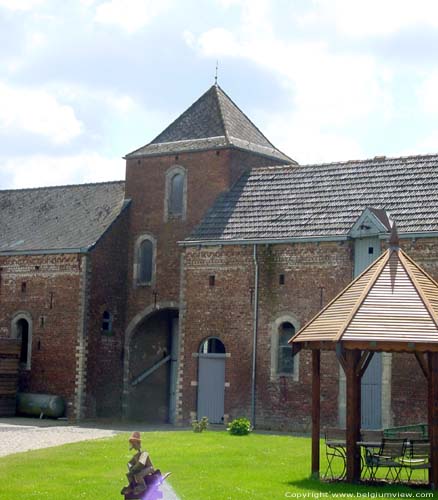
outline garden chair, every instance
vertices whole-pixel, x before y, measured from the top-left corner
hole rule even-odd
[[[396,481],[399,479],[401,470],[403,466],[402,462],[405,452],[405,444],[406,440],[397,438],[393,439],[387,438],[383,438],[380,448],[376,453],[372,448],[366,449],[365,462],[367,468],[370,474],[370,479],[375,481],[378,470],[383,467],[388,469],[385,478],[386,480],[390,475],[392,480]]]
[[[426,470],[430,468],[430,443],[425,440],[406,440],[405,452],[401,462],[403,466],[408,472],[408,481],[410,481],[414,470],[423,470],[425,475]]]
[[[326,479],[336,480],[345,478],[346,472],[346,430],[337,428],[327,428],[325,431],[325,444],[327,463],[327,467],[323,477]],[[334,467],[336,470],[336,464],[340,459],[341,473],[339,474],[335,474]]]

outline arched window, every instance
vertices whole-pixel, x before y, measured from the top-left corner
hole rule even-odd
[[[291,314],[284,314],[276,319],[272,324],[271,331],[271,379],[274,380],[282,376],[291,377],[296,381],[298,380],[299,370],[298,371],[299,354],[292,356],[292,347],[289,343],[289,341],[299,329],[299,321]]]
[[[202,354],[224,354],[226,353],[224,344],[222,343],[220,339],[213,337],[205,339],[202,343],[201,343],[199,351]]]
[[[154,237],[150,235],[143,235],[136,241],[134,277],[137,285],[150,285],[154,282],[156,251],[156,241]]]
[[[21,368],[27,369],[31,368],[32,335],[32,322],[29,313],[18,313],[14,318],[12,322],[12,336],[20,341],[21,345],[20,354],[20,364]]]
[[[139,253],[140,251],[139,260],[140,267],[139,270],[139,281],[142,283],[149,283],[152,279],[153,252],[153,243],[149,240],[145,240],[140,244]]]
[[[278,350],[277,373],[282,374],[293,374],[294,368],[294,360],[292,354],[292,346],[288,342],[295,333],[295,327],[291,323],[286,321],[281,324],[279,328],[278,339]]]
[[[169,214],[177,216],[178,215],[182,215],[183,209],[183,190],[184,178],[181,173],[176,173],[171,179],[170,187],[169,206]]]
[[[187,182],[186,171],[183,167],[176,165],[169,169],[166,174],[166,186],[165,209],[165,220],[172,218],[185,218],[187,202],[186,198],[187,190]]]

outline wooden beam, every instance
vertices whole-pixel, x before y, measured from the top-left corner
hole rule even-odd
[[[312,458],[311,469],[312,477],[319,478],[320,470],[320,351],[314,350],[312,352]]]
[[[291,343],[292,349],[292,356],[294,356],[300,352],[302,348],[302,344],[300,343],[293,343],[293,342]]]
[[[410,353],[419,352],[438,352],[438,342],[418,342],[414,343],[408,342],[373,341],[361,340],[343,340],[343,345],[346,350],[352,350],[356,349],[361,350],[365,350],[379,352],[406,352]]]
[[[429,482],[432,489],[438,489],[438,353],[433,352],[428,354],[428,367],[429,371],[428,386],[428,421],[429,427],[430,455],[431,466],[429,470]]]
[[[347,370],[345,352],[342,343],[338,342],[336,345],[336,356],[344,372],[345,374]]]
[[[347,400],[346,432],[347,458],[347,481],[354,483],[360,480],[361,471],[360,452],[357,443],[360,439],[361,413],[361,380],[357,373],[359,363],[361,354],[358,350],[346,351],[346,374],[347,392],[346,396]]]
[[[360,359],[357,370],[357,376],[361,379],[366,371],[374,355],[374,351],[364,351]]]
[[[423,354],[419,353],[420,352],[415,352],[414,354],[423,373],[426,379],[428,379],[429,376],[429,372],[428,363]]]
[[[169,355],[162,359],[158,362],[154,364],[151,368],[147,369],[134,379],[131,382],[131,386],[135,386],[141,382],[146,378],[148,377],[164,364],[170,361],[171,360],[171,356]]]

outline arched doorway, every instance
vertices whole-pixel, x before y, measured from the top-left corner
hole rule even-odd
[[[199,349],[198,380],[198,397],[197,412],[198,418],[208,417],[210,423],[223,423],[224,411],[225,366],[226,354],[225,346],[220,339],[214,337],[205,339],[201,344]]]
[[[128,347],[129,352],[127,418],[134,420],[139,420],[146,423],[165,423],[172,421],[175,410],[176,402],[175,394],[176,388],[176,368],[178,348],[178,310],[165,309],[152,312],[143,319],[135,328],[130,338]]]

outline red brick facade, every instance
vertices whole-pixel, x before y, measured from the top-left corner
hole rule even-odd
[[[30,369],[21,368],[20,389],[25,391],[58,394],[65,398],[69,417],[73,417],[76,408],[77,386],[76,382],[78,338],[81,334],[83,275],[84,265],[83,256],[76,254],[60,254],[52,255],[16,256],[0,257],[1,277],[0,291],[1,300],[0,332],[3,337],[13,336],[13,321],[18,317],[24,317],[30,324],[32,340]]]

